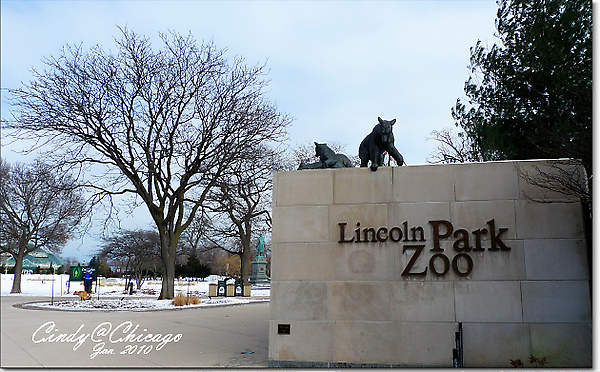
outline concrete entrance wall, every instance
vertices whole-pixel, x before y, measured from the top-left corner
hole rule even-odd
[[[588,263],[581,206],[574,200],[530,186],[518,176],[516,169],[548,168],[553,161],[508,161],[470,164],[384,167],[373,172],[367,168],[292,171],[276,173],[273,203],[271,314],[269,342],[270,366],[281,367],[407,366],[451,367],[458,324],[463,323],[464,367],[510,367],[510,360],[520,359],[528,366],[529,356],[546,357],[546,367],[591,367],[591,307]],[[555,203],[534,203],[529,198],[542,198]]]

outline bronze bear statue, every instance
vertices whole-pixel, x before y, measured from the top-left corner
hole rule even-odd
[[[298,169],[315,169],[334,168],[353,167],[352,163],[346,155],[342,154],[337,154],[325,144],[320,144],[315,141],[315,152],[317,157],[321,160],[315,163],[306,164],[302,161]]]
[[[396,123],[396,118],[390,121],[384,120],[378,117],[379,124],[374,127],[371,133],[364,138],[359,147],[359,157],[361,161],[360,167],[367,167],[370,160],[371,162],[370,170],[376,171],[379,166],[383,166],[384,158],[384,152],[387,151],[400,167],[404,164],[403,157],[394,146],[394,137],[392,131],[392,126]]]

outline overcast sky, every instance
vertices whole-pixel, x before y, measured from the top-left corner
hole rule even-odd
[[[157,49],[162,47],[157,40],[159,32],[173,30],[184,34],[191,32],[197,40],[213,40],[217,47],[228,49],[230,56],[241,55],[252,65],[266,61],[270,80],[270,98],[282,112],[286,112],[294,118],[290,133],[290,145],[311,142],[336,142],[346,145],[347,154],[357,155],[360,142],[372,129],[379,117],[398,120],[394,128],[396,144],[408,165],[425,164],[435,145],[429,138],[431,131],[454,126],[450,111],[458,98],[463,96],[464,81],[468,78],[469,49],[479,40],[491,45],[495,43],[494,24],[497,8],[495,0],[450,1],[191,1],[57,1],[1,0],[1,88],[18,88],[21,81],[30,81],[30,68],[43,68],[42,58],[58,54],[64,44],[102,45],[106,49],[115,49],[114,38],[120,38],[118,26],[125,26],[154,40]],[[65,247],[62,256],[87,260],[96,247],[92,239],[80,240]],[[2,133],[2,157],[11,162],[30,160],[12,151],[24,145],[10,142]],[[4,119],[11,113],[3,90],[1,115]]]

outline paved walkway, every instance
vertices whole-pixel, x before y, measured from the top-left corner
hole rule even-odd
[[[211,308],[141,312],[78,312],[22,309],[13,307],[15,303],[50,300],[45,298],[3,296],[1,300],[1,351],[0,366],[4,368],[21,367],[194,367],[202,368],[219,367],[239,367],[266,368],[268,363],[269,303],[263,303]]]

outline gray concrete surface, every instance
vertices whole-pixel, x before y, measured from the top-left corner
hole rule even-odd
[[[13,307],[15,303],[49,300],[44,298],[3,296],[1,300],[1,349],[0,368],[79,367],[196,367],[200,368],[221,367],[235,367],[267,368],[268,360],[269,304],[263,303],[211,308],[141,312],[78,312],[24,309]],[[173,335],[173,340],[158,350],[159,342],[169,334]],[[64,334],[64,342],[55,341],[59,334]],[[102,331],[109,328],[113,334],[102,335]],[[176,334],[181,334],[181,340],[174,342]],[[77,348],[78,337],[85,337]],[[101,349],[109,354],[95,353]],[[134,331],[136,325],[140,326]]]

